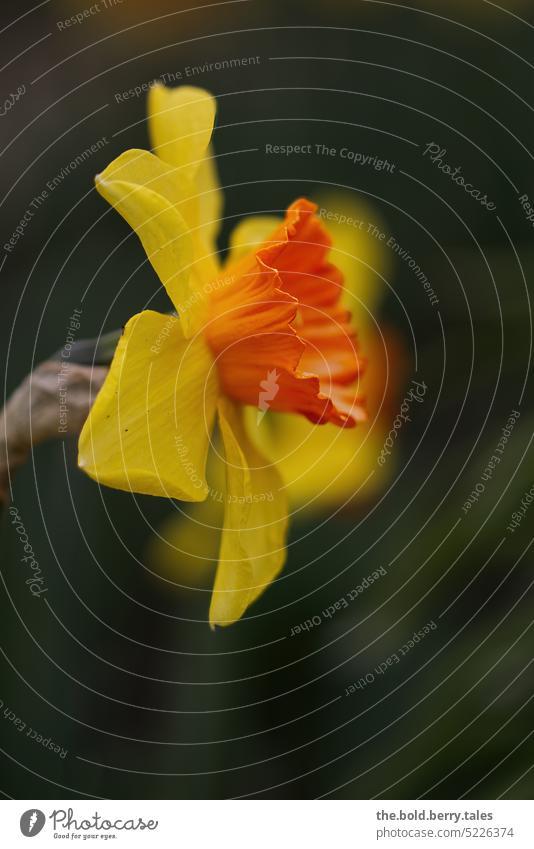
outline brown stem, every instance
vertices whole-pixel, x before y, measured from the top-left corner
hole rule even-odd
[[[0,414],[0,507],[8,503],[10,480],[17,469],[25,463],[33,447],[50,439],[63,439],[79,433],[98,391],[102,385],[108,368],[83,366],[68,360],[48,360],[41,364],[23,380],[10,397]]]

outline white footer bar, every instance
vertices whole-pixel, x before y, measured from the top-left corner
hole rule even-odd
[[[131,800],[117,801],[60,801],[10,801],[0,802],[0,844],[7,847],[24,846],[44,847],[70,844],[97,846],[138,847],[215,847],[221,849],[323,849],[327,847],[409,847],[415,849],[449,847],[506,847],[530,849],[534,848],[534,827],[531,801],[405,801],[391,800],[373,801],[359,800],[297,801],[286,800],[210,801]]]

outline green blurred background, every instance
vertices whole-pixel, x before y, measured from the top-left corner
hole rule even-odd
[[[2,99],[23,85],[26,92],[1,120],[2,244],[8,240],[30,203],[74,157],[103,137],[106,143],[50,191],[12,252],[3,251],[1,336],[8,394],[35,364],[63,345],[72,309],[81,308],[83,337],[114,329],[144,307],[168,310],[168,302],[138,243],[93,189],[93,175],[127,147],[148,147],[144,96],[117,101],[117,94],[166,74],[234,57],[259,56],[257,65],[202,72],[187,81],[207,88],[220,98],[214,141],[226,200],[221,249],[241,216],[258,212],[280,213],[294,197],[337,190],[366,205],[426,273],[440,301],[434,308],[406,262],[390,254],[389,290],[378,320],[393,328],[406,353],[391,365],[407,384],[413,377],[428,384],[426,399],[400,434],[384,489],[333,514],[301,513],[292,526],[290,556],[283,576],[236,626],[212,633],[206,623],[211,575],[199,575],[199,587],[180,590],[146,560],[154,531],[179,505],[99,488],[76,469],[74,443],[42,445],[16,479],[13,495],[48,583],[47,605],[32,597],[23,581],[18,540],[4,517],[1,545],[1,701],[22,720],[69,751],[64,759],[19,732],[2,710],[2,793],[11,798],[109,797],[113,798],[330,797],[529,798],[533,788],[532,516],[529,511],[513,534],[507,528],[532,482],[531,311],[533,232],[518,197],[533,197],[533,3],[419,2],[418,7],[383,2],[234,2],[186,8],[180,0],[110,3],[66,30],[57,24],[89,6],[52,0],[38,6],[3,3]],[[394,174],[356,165],[338,156],[277,157],[264,155],[265,143],[343,146],[396,163]],[[294,638],[290,629],[332,604],[380,566],[388,573],[331,619]],[[421,154],[430,141],[447,150],[445,158],[497,205],[488,212]],[[500,463],[477,504],[466,515],[461,508],[483,473],[513,409],[521,413]],[[346,697],[345,689],[374,670],[431,620],[438,626],[384,674]]]

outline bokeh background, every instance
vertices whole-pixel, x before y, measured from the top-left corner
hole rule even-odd
[[[13,497],[47,579],[46,603],[27,592],[17,536],[4,515],[1,536],[1,791],[6,798],[215,798],[238,797],[529,798],[534,784],[533,720],[532,539],[533,506],[512,533],[510,523],[532,485],[531,293],[534,233],[519,197],[534,199],[533,145],[534,3],[420,0],[417,4],[348,0],[198,3],[190,9],[180,0],[100,0],[97,10],[67,29],[57,24],[91,6],[52,0],[38,4],[2,3],[2,103],[19,89],[20,97],[1,117],[2,244],[7,242],[30,204],[64,168],[68,172],[40,203],[13,252],[2,250],[0,322],[6,393],[65,341],[69,317],[78,307],[84,338],[115,329],[141,308],[168,309],[167,299],[128,227],[93,190],[93,176],[125,148],[148,146],[144,96],[116,97],[165,74],[205,87],[219,98],[214,144],[226,202],[220,248],[242,215],[278,213],[303,193],[337,210],[354,209],[388,237],[383,241],[346,229],[340,236],[360,262],[362,313],[368,308],[388,343],[387,399],[374,432],[375,453],[414,378],[428,386],[423,403],[412,406],[412,421],[403,425],[384,471],[369,452],[360,455],[379,483],[358,489],[361,476],[355,469],[354,498],[308,506],[304,495],[292,525],[289,563],[279,579],[236,626],[211,632],[206,622],[213,571],[212,539],[183,519],[183,505],[101,489],[77,470],[75,442],[41,445],[15,480]],[[396,166],[391,174],[335,156],[266,156],[265,144],[323,144],[385,159]],[[488,211],[422,154],[430,142],[447,150],[443,158],[496,205]],[[380,568],[386,573],[348,606],[293,638],[291,628],[319,614]],[[520,414],[499,462],[475,505],[465,513],[462,506],[479,482],[513,410]],[[433,305],[409,263],[386,246],[391,235],[425,273],[440,303]],[[69,752],[63,758],[18,731],[8,711]],[[430,621],[436,626],[395,664],[386,662]],[[200,66],[254,55],[256,64],[209,70]],[[103,138],[98,149],[73,170],[68,163]],[[186,538],[189,556],[179,556],[172,546]]]

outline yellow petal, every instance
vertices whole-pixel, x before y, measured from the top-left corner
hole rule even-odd
[[[259,246],[277,229],[283,220],[274,216],[248,216],[241,221],[233,230],[230,235],[228,264],[232,263]]]
[[[115,158],[97,178],[97,189],[99,183],[107,183],[117,180],[145,187],[162,196],[178,208],[183,218],[189,223],[194,211],[193,198],[195,191],[194,184],[184,176],[180,169],[167,163],[147,150],[139,149],[129,149]]]
[[[184,333],[189,339],[200,326],[204,302],[202,291],[197,289],[192,279],[193,252],[192,241],[187,224],[175,205],[161,194],[141,184],[115,179],[113,175],[107,180],[104,173],[96,176],[96,185],[99,192],[125,219],[135,231],[142,243],[148,258],[179,314]]]
[[[221,227],[223,207],[223,196],[218,177],[217,170],[211,149],[208,149],[207,155],[199,167],[195,179],[198,195],[198,224],[200,228],[201,236],[205,243],[212,251],[216,251],[216,241]]]
[[[218,389],[213,359],[202,336],[186,341],[176,318],[151,311],[145,311],[133,317],[127,324],[120,340],[107,378],[84,425],[79,442],[79,467],[98,482],[118,489],[191,501],[203,501],[208,491],[205,475],[206,458],[214,419]]]
[[[287,500],[281,479],[277,471],[252,444],[246,433],[239,408],[222,396],[218,407],[220,427],[226,455],[227,490],[225,508],[225,520],[215,584],[210,609],[210,625],[228,625],[238,620],[246,610],[276,577],[282,568],[286,557],[285,543],[287,531]]]
[[[198,285],[207,283],[218,275],[219,269],[216,253],[216,239],[219,231],[222,208],[222,196],[211,151],[209,146],[216,113],[216,100],[204,89],[188,86],[168,87],[156,82],[149,91],[148,100],[149,131],[152,147],[157,156],[179,170],[195,187],[191,216],[187,219],[192,231],[195,260],[195,273]]]
[[[214,241],[208,244],[205,229],[199,222],[201,195],[198,186],[185,177],[181,171],[148,151],[131,149],[116,158],[96,179],[97,189],[119,212],[137,232],[154,267],[183,320],[184,331],[189,338],[200,326],[203,305],[206,298],[206,283],[215,280],[219,271]],[[211,194],[206,187],[206,198]]]
[[[150,89],[148,97],[149,129],[152,148],[157,155],[167,162],[183,169],[185,175],[192,179],[205,156],[212,134],[216,111],[216,102],[212,95],[203,89],[189,86],[179,86],[175,88],[169,88],[156,82]]]

